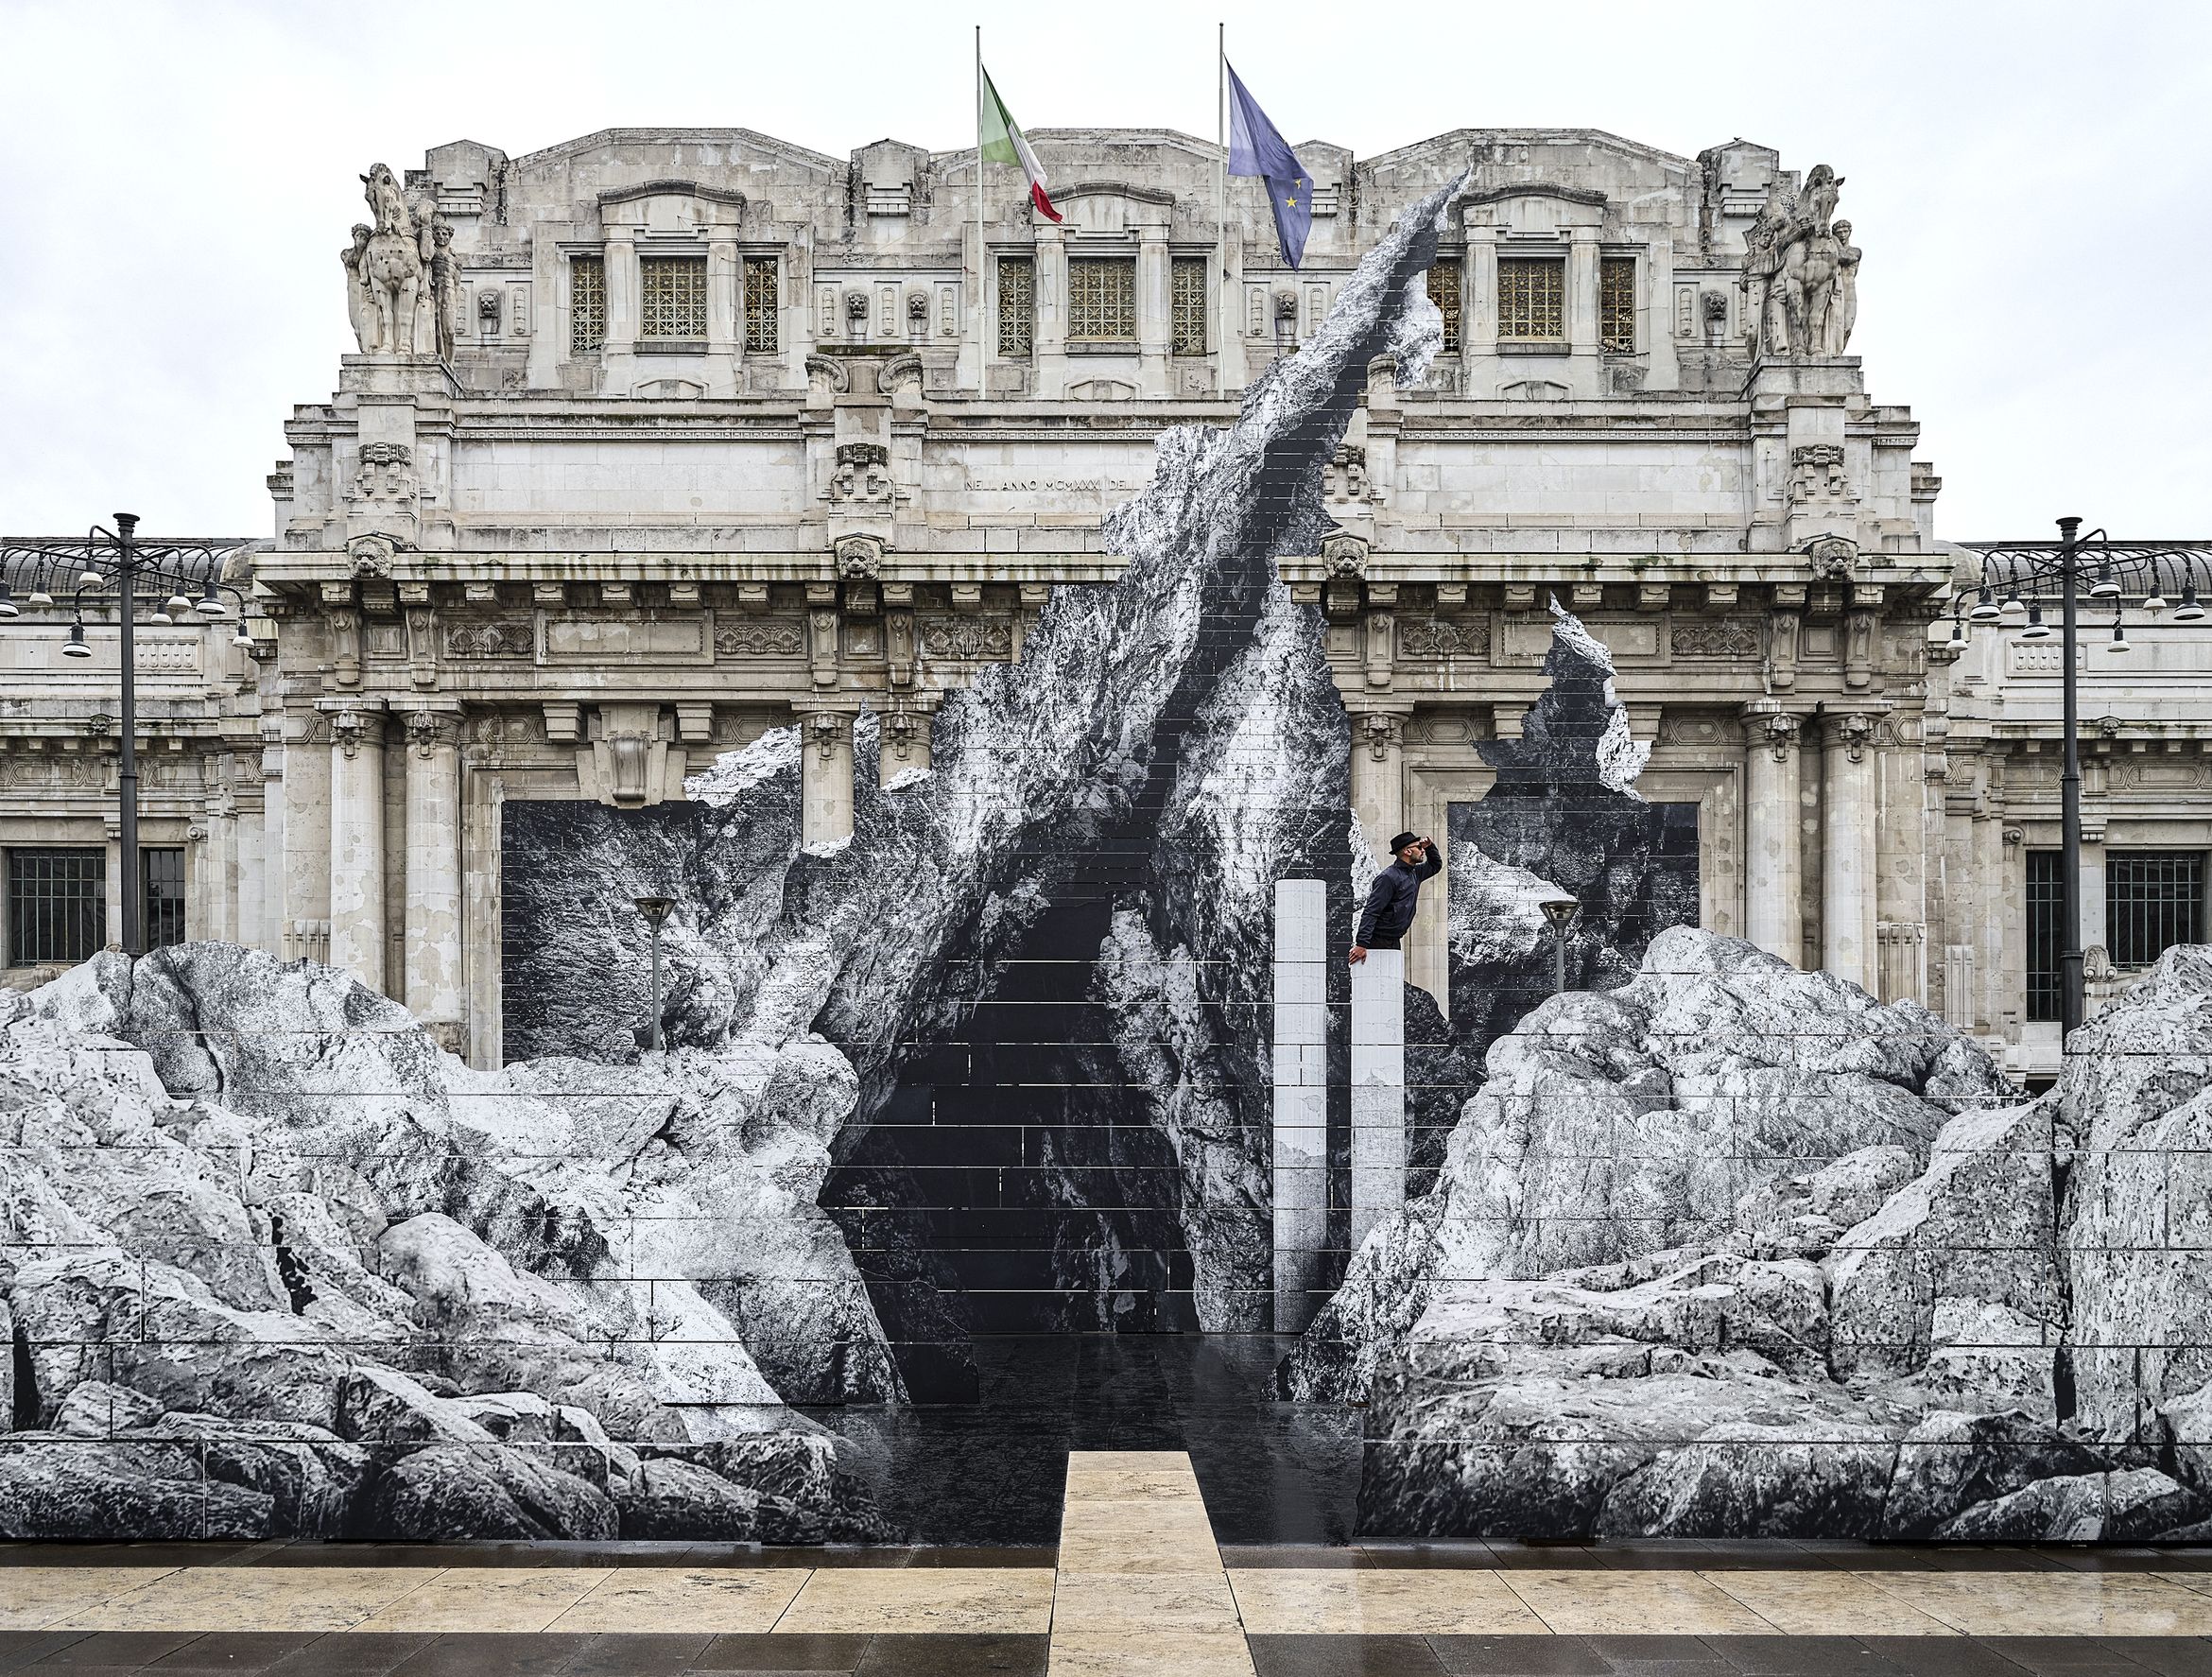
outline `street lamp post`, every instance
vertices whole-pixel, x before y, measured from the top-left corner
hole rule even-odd
[[[1570,925],[1580,912],[1580,903],[1576,898],[1563,897],[1544,899],[1539,905],[1554,935],[1554,994],[1564,994],[1566,987],[1566,941]]]
[[[171,591],[166,604],[152,615],[153,623],[170,624],[178,612],[195,612],[208,621],[232,616],[233,607],[222,596],[235,600],[238,624],[233,644],[250,647],[243,591],[219,579],[223,555],[242,544],[200,541],[155,544],[152,558],[136,537],[137,514],[115,513],[113,532],[95,526],[83,542],[43,540],[0,542],[0,621],[20,616],[11,574],[20,568],[33,586],[23,603],[38,608],[56,604],[48,583],[57,579],[59,566],[75,565],[72,628],[61,650],[67,658],[91,659],[92,648],[84,633],[85,596],[113,588],[118,623],[120,741],[118,761],[120,943],[132,958],[144,952],[143,903],[138,829],[138,773],[135,731],[135,640],[136,585],[140,578]],[[180,562],[188,554],[198,556],[205,574],[195,579]],[[203,591],[196,602],[186,597],[182,590],[197,579]]]
[[[650,929],[650,1011],[648,1019],[648,1046],[650,1051],[659,1052],[662,1048],[663,966],[662,961],[662,928],[674,906],[674,898],[663,895],[639,895],[632,900]]]
[[[132,543],[138,519],[136,514],[114,513],[118,557],[114,567],[119,635],[120,700],[119,821],[121,937],[124,953],[133,958],[142,953],[140,863],[138,840],[138,780],[135,743],[134,646],[134,555]]]
[[[2061,1020],[2063,1036],[2070,1036],[2085,1020],[2085,950],[2082,938],[2081,773],[2079,741],[2079,612],[2083,552],[2094,545],[2100,554],[2087,594],[2091,600],[2114,602],[2114,634],[2108,648],[2116,654],[2133,650],[2124,633],[2122,598],[2127,591],[2116,566],[2113,542],[2102,529],[2083,538],[2079,516],[2058,518],[2060,540],[2054,545],[1973,544],[1984,556],[1984,571],[1972,610],[1954,614],[1950,649],[1966,647],[1966,623],[2012,623],[2023,640],[2049,639],[2040,597],[2031,605],[2020,595],[2055,585],[2060,606],[2063,754],[2061,784]],[[2176,563],[2183,585],[2182,602],[2173,614],[2176,623],[2203,622],[2208,614],[2199,596],[2200,577],[2212,584],[2212,556],[2201,550],[2149,545],[2121,550],[2118,565],[2140,565],[2146,577],[2141,608],[2153,616],[2166,609],[2161,563],[2169,558]],[[1990,567],[2000,558],[2006,562],[2003,574],[1994,579]]]

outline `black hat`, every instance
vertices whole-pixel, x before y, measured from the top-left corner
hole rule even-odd
[[[1394,837],[1390,842],[1390,850],[1393,854],[1421,841],[1419,835],[1411,832],[1403,832]]]

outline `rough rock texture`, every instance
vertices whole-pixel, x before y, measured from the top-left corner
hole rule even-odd
[[[1449,187],[1408,213],[1348,280],[1318,335],[1253,381],[1235,426],[1165,433],[1149,485],[1109,518],[1104,540],[1129,565],[1114,585],[1059,592],[1025,632],[1019,660],[954,685],[932,720],[932,769],[879,792],[863,771],[851,841],[802,851],[796,825],[799,741],[791,729],[772,732],[693,783],[704,813],[622,828],[594,815],[529,842],[561,853],[602,902],[648,882],[674,890],[665,1026],[686,1048],[771,1056],[811,1029],[838,1046],[855,1086],[824,1199],[844,1223],[907,1380],[956,1396],[966,1294],[1042,1326],[1264,1328],[1272,1286],[1267,1241],[1271,1090],[1266,1027],[1274,881],[1322,876],[1349,912],[1348,722],[1323,662],[1318,612],[1292,604],[1270,562],[1279,553],[1314,553],[1328,530],[1322,475],[1370,377],[1414,376],[1441,339],[1424,282]],[[560,884],[509,971],[509,990],[540,990],[604,971],[596,1023],[569,1000],[546,1000],[530,1016],[533,1045],[615,1049],[643,995],[641,933]],[[1047,1093],[1026,1114],[1048,1154],[992,1213],[1045,1230],[1029,1249],[932,1234],[950,1214],[928,1180],[967,1130],[1004,1125],[1003,1081]],[[1109,1119],[1113,1151],[1090,1157]]]
[[[1545,667],[1550,683],[1524,717],[1519,737],[1483,740],[1476,748],[1497,776],[1480,800],[1450,806],[1450,1008],[1456,1032],[1479,1052],[1555,988],[1555,939],[1539,906],[1546,898],[1573,897],[1581,907],[1567,934],[1567,984],[1576,989],[1606,989],[1631,978],[1652,936],[1670,925],[1696,924],[1700,910],[1695,811],[1648,804],[1633,787],[1651,748],[1634,741],[1615,691],[1611,652],[1553,599],[1555,627]]]
[[[14,1339],[9,1433],[0,1438],[1,1527],[12,1536],[231,1535],[604,1537],[620,1534],[620,1492],[653,1450],[719,1442],[748,1448],[700,1471],[756,1506],[806,1502],[808,1518],[779,1518],[789,1541],[882,1530],[812,1425],[787,1411],[762,1365],[885,1394],[897,1379],[843,1244],[812,1198],[851,1088],[849,1067],[821,1042],[799,1036],[765,1062],[683,1050],[626,1068],[539,1061],[487,1077],[447,1056],[401,1008],[339,973],[218,944],[186,944],[132,961],[103,955],[31,995],[0,997],[0,1292]],[[700,1503],[698,1530],[728,1536],[730,1496]],[[657,1534],[683,1530],[682,1499],[654,1502]],[[805,1437],[796,1455],[756,1446]]]
[[[2212,1340],[2197,1235],[2212,1213],[2200,1121],[2212,1078],[2212,962],[2201,949],[2174,950],[2082,1041],[2060,1090],[2022,1103],[1973,1045],[1914,1005],[1889,1005],[1711,934],[1675,928],[1653,939],[1639,976],[1614,992],[1549,1000],[1490,1049],[1487,1082],[1465,1107],[1434,1191],[1369,1238],[1339,1293],[1284,1368],[1294,1395],[1370,1397],[1361,1528],[1391,1536],[1654,1534],[2140,1540],[2191,1529],[2212,1513],[2212,1387],[2198,1374]]]

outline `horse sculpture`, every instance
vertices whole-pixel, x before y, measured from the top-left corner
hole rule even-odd
[[[374,328],[376,342],[370,343],[364,331],[362,352],[402,355],[415,352],[418,311],[427,284],[430,236],[426,226],[419,226],[390,168],[379,162],[364,177],[365,198],[372,212],[373,227],[366,247],[349,267],[357,274],[372,308],[363,311],[361,326]]]

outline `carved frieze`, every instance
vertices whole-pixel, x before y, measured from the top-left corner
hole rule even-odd
[[[1850,493],[1849,482],[1843,469],[1845,453],[1840,444],[1805,444],[1792,449],[1789,458],[1789,498],[1794,502],[1847,499]]]
[[[887,506],[893,498],[888,449],[882,444],[863,441],[838,444],[828,490],[828,500],[834,505]]]
[[[994,614],[966,614],[951,616],[923,616],[918,619],[918,636],[925,656],[955,660],[995,660],[1012,657],[1013,630],[1011,618]]]
[[[445,625],[443,645],[446,657],[472,659],[530,658],[535,653],[535,635],[532,624],[526,619],[491,619],[469,622],[452,622]]]
[[[404,444],[375,441],[363,444],[359,452],[359,463],[352,486],[353,498],[382,502],[398,502],[413,499],[416,488],[411,450]]]
[[[765,622],[746,623],[717,628],[714,641],[716,656],[721,658],[799,657],[804,650],[804,632],[797,623],[785,619]]]
[[[1339,503],[1380,503],[1384,498],[1380,490],[1368,475],[1366,448],[1359,445],[1347,443],[1338,447],[1324,470],[1327,499]]]
[[[1738,617],[1678,622],[1672,626],[1669,640],[1670,650],[1675,657],[1705,659],[1740,659],[1756,657],[1760,649],[1760,638],[1755,624]]]
[[[1487,658],[1489,650],[1488,624],[1481,619],[1433,617],[1405,622],[1398,631],[1398,651],[1401,658],[1416,660],[1461,658]]]

